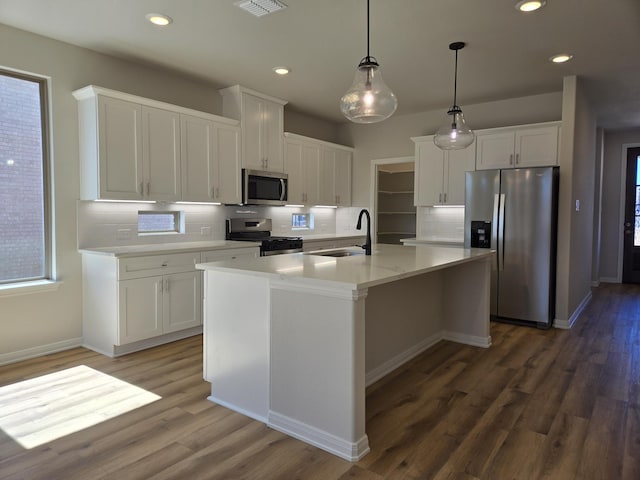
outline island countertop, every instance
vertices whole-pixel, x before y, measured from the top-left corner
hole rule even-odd
[[[245,259],[199,264],[195,267],[204,270],[224,271],[233,273],[275,278],[279,280],[355,290],[367,288],[481,259],[493,255],[494,251],[486,249],[470,249],[461,247],[425,245],[409,246],[378,244],[374,246],[371,256],[359,255],[340,257],[326,256],[327,251],[320,252],[316,255],[311,252]],[[342,250],[362,251],[357,246]]]

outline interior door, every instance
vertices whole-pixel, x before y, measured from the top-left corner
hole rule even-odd
[[[622,279],[624,283],[640,283],[640,147],[638,148],[631,148],[627,150],[627,163],[626,186],[624,234],[623,267],[623,274]]]

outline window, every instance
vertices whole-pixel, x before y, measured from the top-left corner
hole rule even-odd
[[[184,233],[184,225],[182,212],[178,211],[170,212],[138,211],[138,234]]]
[[[313,215],[309,213],[301,214],[295,214],[295,212],[292,216],[292,229],[314,229],[313,220]]]
[[[49,163],[47,143],[47,87],[45,79],[0,70],[0,206],[0,284],[25,282],[51,278],[51,235],[49,181]]]

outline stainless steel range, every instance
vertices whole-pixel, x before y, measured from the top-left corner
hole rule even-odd
[[[228,240],[260,242],[260,255],[265,256],[290,253],[302,252],[303,242],[302,237],[287,237],[271,236],[272,220],[268,218],[232,218],[227,220],[226,225],[226,239]]]

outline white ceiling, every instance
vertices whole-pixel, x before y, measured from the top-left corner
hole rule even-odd
[[[454,41],[466,41],[467,47],[459,53],[458,105],[462,105],[561,90],[563,76],[576,75],[583,78],[601,126],[612,129],[640,126],[640,0],[548,0],[544,9],[524,15],[513,7],[515,0],[371,0],[371,54],[377,58],[386,81],[400,100],[397,114],[447,108],[452,101],[454,56],[447,46]],[[209,81],[217,86],[242,85],[289,101],[289,108],[337,122],[345,121],[339,110],[339,99],[351,84],[357,63],[366,55],[366,0],[283,0],[289,8],[258,19],[235,6],[233,0],[0,0],[0,22],[8,25],[115,56],[174,69]],[[145,21],[145,13],[162,12],[175,20],[170,26],[161,29]],[[570,52],[576,57],[565,65],[550,64],[548,57],[558,52]],[[286,65],[293,71],[285,78],[273,74],[272,67]]]

